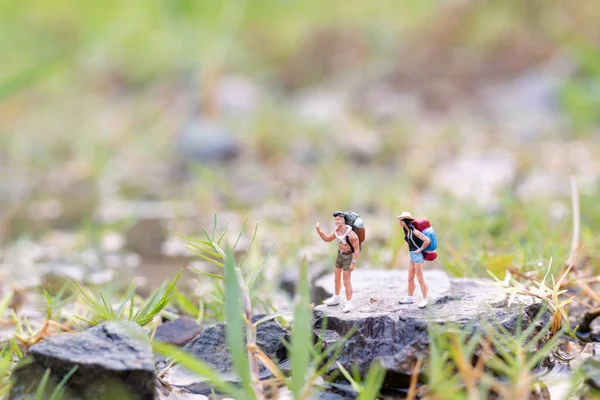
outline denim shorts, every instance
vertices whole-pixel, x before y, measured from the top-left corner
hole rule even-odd
[[[422,252],[417,253],[412,251],[410,251],[410,262],[417,263],[424,263],[424,259],[423,254]]]

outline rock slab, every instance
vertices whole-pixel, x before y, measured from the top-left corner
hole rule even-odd
[[[352,302],[355,309],[350,315],[360,315],[378,313],[386,313],[400,310],[399,299],[407,295],[408,289],[408,270],[357,269],[352,274],[352,281],[353,295]],[[451,284],[448,276],[443,270],[425,270],[429,298],[437,298],[450,294]],[[313,294],[316,301],[320,302],[334,294],[334,274],[330,273],[319,278],[313,284]],[[328,309],[328,313],[341,314],[341,306]],[[420,296],[420,288],[415,278],[416,287],[415,296]],[[341,297],[345,299],[343,285]]]
[[[226,323],[220,323],[205,329],[197,336],[184,346],[183,350],[208,364],[214,369],[221,374],[223,378],[231,382],[239,381],[233,370],[231,357],[228,352],[226,336]],[[257,330],[257,344],[266,355],[276,363],[283,361],[287,356],[287,351],[283,343],[284,339],[288,340],[288,333],[275,319],[259,324]],[[211,394],[211,387],[202,379],[187,371],[181,365],[175,365],[165,376],[165,380],[174,387],[184,388],[191,393],[200,394]],[[271,373],[259,362],[259,370],[262,377],[267,377]],[[264,315],[257,315],[252,317],[252,323],[264,317]]]
[[[46,369],[51,369],[51,378],[47,388],[50,394],[54,387],[74,366],[78,367],[68,382],[66,391],[62,399],[154,399],[156,374],[151,345],[142,338],[147,338],[147,333],[135,323],[115,322],[106,322],[77,334],[62,334],[51,337],[31,347],[27,358],[20,362],[12,376],[14,382],[9,399],[23,399],[35,392]],[[131,335],[141,335],[135,338]]]
[[[582,363],[581,368],[584,375],[586,379],[586,383],[591,386],[594,390],[600,391],[600,343],[595,343],[593,347],[593,356],[587,359]]]
[[[541,307],[541,303],[528,296],[518,295],[510,306],[503,290],[488,280],[452,279],[444,278],[442,271],[425,271],[424,275],[430,289],[430,304],[424,309],[419,309],[415,304],[403,305],[398,303],[399,299],[406,295],[406,291],[401,289],[402,282],[395,282],[400,279],[406,283],[406,271],[363,270],[363,279],[359,279],[353,274],[353,283],[357,282],[356,295],[353,299],[354,310],[349,313],[341,313],[343,303],[336,307],[316,306],[314,312],[314,324],[316,330],[327,346],[337,342],[353,328],[357,329],[353,336],[348,339],[338,361],[347,369],[358,367],[361,374],[365,374],[373,361],[378,360],[388,371],[385,384],[394,387],[407,387],[409,380],[418,358],[429,354],[429,339],[428,328],[430,324],[455,324],[461,328],[473,323],[472,330],[478,329],[481,321],[493,318],[510,331],[515,333],[520,313],[522,317],[522,327],[531,324]],[[314,289],[328,296],[331,292],[330,276],[325,276],[318,282],[320,286]],[[548,321],[545,314],[543,321]]]

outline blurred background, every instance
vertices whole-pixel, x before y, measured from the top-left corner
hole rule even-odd
[[[248,258],[256,264],[271,250],[264,276],[276,283],[297,270],[303,257],[313,265],[332,265],[336,250],[318,238],[313,225],[333,228],[332,212],[339,209],[357,211],[367,223],[367,238],[359,267],[406,268],[407,252],[394,217],[405,210],[430,219],[439,236],[439,256],[434,265],[456,276],[486,276],[487,269],[502,277],[508,268],[519,271],[545,270],[551,257],[558,268],[584,243],[574,274],[591,277],[599,274],[600,238],[593,230],[600,222],[598,178],[600,173],[600,9],[594,0],[415,1],[387,0],[354,1],[280,0],[136,0],[118,1],[38,0],[34,2],[0,0],[0,281],[27,287],[52,284],[68,277],[99,285],[135,282],[140,289],[153,287],[187,265],[210,272],[210,264],[197,259],[179,234],[203,238],[203,226],[219,235],[228,224],[227,239],[233,243],[241,229],[240,251],[248,249],[258,222],[256,237]],[[579,233],[573,237],[572,178],[580,201]],[[200,290],[203,282],[186,269],[180,286]]]

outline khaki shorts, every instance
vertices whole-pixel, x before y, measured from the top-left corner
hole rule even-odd
[[[336,269],[337,268],[343,268],[344,271],[346,271],[350,268],[353,256],[352,252],[348,252],[347,254],[338,251],[338,253],[335,264]]]

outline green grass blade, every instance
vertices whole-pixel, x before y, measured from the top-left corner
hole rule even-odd
[[[257,223],[254,230],[253,235],[249,244],[248,249],[240,261],[238,267],[239,268],[241,269],[249,253],[256,238],[259,224]]]
[[[66,385],[68,381],[71,377],[77,370],[80,367],[77,365],[75,365],[61,380],[57,386],[54,389],[49,400],[60,400],[62,397],[63,392]]]
[[[216,243],[218,244],[216,245],[220,245],[228,230],[229,224],[227,224],[221,235]]]
[[[362,387],[350,374],[343,366],[343,365],[336,361],[336,364],[338,368],[342,373],[344,376],[350,383],[352,387],[357,393],[361,393],[363,388]]]
[[[211,273],[197,269],[196,268],[188,267],[190,270],[201,274],[211,278],[222,280],[225,278],[221,275],[219,275]]]
[[[105,319],[108,319],[113,320],[117,319],[111,304],[108,303],[104,297],[102,293],[100,293],[100,297],[104,306],[105,313],[104,315]]]
[[[0,82],[0,100],[15,95],[33,85],[55,74],[61,68],[66,65],[66,59],[65,54],[59,54],[49,59],[49,61],[39,62],[29,68],[23,69]]]
[[[11,345],[15,354],[16,354],[19,359],[23,358],[23,354],[21,350],[18,346],[14,338],[11,341]]]
[[[154,294],[148,302],[134,315],[133,320],[142,326],[147,324],[167,306],[174,297],[176,293],[175,286],[180,277],[182,270],[180,270],[174,279],[167,285],[163,284]]]
[[[235,251],[243,233],[248,221],[249,218],[248,215],[245,219],[243,224],[240,230],[240,232],[233,246],[232,250]]]
[[[202,299],[199,299],[198,311],[196,319],[196,322],[200,325],[202,322],[204,318],[205,307]]]
[[[129,306],[128,319],[129,321],[133,320],[134,304],[134,300],[135,296],[134,296],[132,297],[131,297]]]
[[[126,306],[129,304],[135,293],[135,287],[131,289],[131,290],[127,296],[120,305],[116,313],[116,319],[120,319],[125,310]]]
[[[285,315],[295,312],[292,310],[287,310],[285,311],[284,311],[269,315],[262,318],[254,322],[254,326],[258,326],[260,324],[265,322],[279,317]]]
[[[175,361],[190,371],[210,380],[210,385],[222,392],[227,394],[237,399],[241,399],[245,398],[243,393],[235,387],[221,378],[218,372],[214,370],[207,364],[183,351],[178,347],[165,343],[157,341],[153,341],[151,344],[155,351]]]
[[[217,223],[217,214],[215,213],[214,212],[213,227],[211,238],[211,241],[214,240],[215,235],[216,231]]]
[[[267,262],[270,258],[275,247],[276,243],[274,243],[265,257],[265,258],[252,277],[249,283],[249,289],[251,290],[254,284],[261,272],[263,268],[266,264]]]
[[[182,238],[186,239],[186,242],[190,242],[203,244],[209,246],[211,246],[211,241],[209,240],[203,240],[190,237],[187,236],[180,233],[178,233]]]
[[[4,315],[12,298],[12,292],[7,292],[0,302],[0,315]]]
[[[177,293],[175,297],[175,301],[178,307],[184,312],[192,316],[197,316],[199,312],[199,310],[193,302],[185,295],[181,293]]]
[[[209,293],[207,295],[214,300],[219,304],[221,305],[225,305],[225,301]]]
[[[35,397],[35,400],[42,400],[44,396],[44,392],[46,389],[47,384],[50,376],[50,370],[48,367],[45,372],[38,386]]]
[[[189,246],[187,246],[187,249],[191,251],[193,253],[201,258],[214,264],[222,268],[224,268],[224,264],[209,257],[201,253],[194,249]]]
[[[21,335],[23,335],[22,322],[21,318],[15,313],[14,309],[11,308],[11,317],[14,323],[16,334]]]
[[[225,266],[225,299],[226,319],[227,323],[226,330],[226,339],[234,368],[242,383],[242,385],[248,398],[256,398],[251,384],[251,379],[248,356],[244,338],[245,327],[242,318],[241,290],[236,273],[236,268],[234,264],[234,258],[232,250],[228,248],[227,252]]]
[[[210,255],[219,259],[223,259],[224,255],[217,251],[213,251],[215,248],[214,246],[210,246],[213,250],[210,250],[188,242],[187,245],[192,247],[203,254],[205,253]]]
[[[380,389],[386,374],[386,371],[377,360],[371,364],[365,380],[363,386],[363,390],[359,394],[357,400],[375,400],[379,394]]]
[[[291,383],[291,390],[295,399],[299,400],[304,386],[305,377],[310,366],[310,351],[306,351],[312,347],[312,312],[310,306],[309,284],[306,260],[301,264],[300,280],[298,284],[298,301],[294,313],[294,321],[291,340],[291,352],[290,352],[292,368]]]

